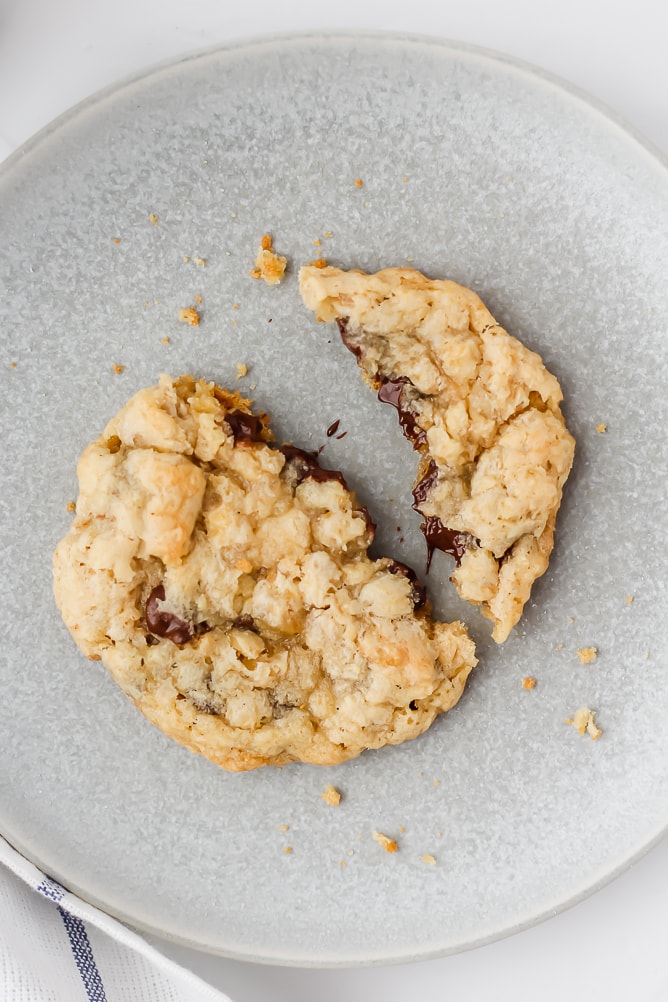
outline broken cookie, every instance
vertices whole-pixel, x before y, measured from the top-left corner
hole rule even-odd
[[[296,761],[333,765],[371,749],[416,737],[459,699],[475,659],[474,646],[461,623],[441,624],[429,619],[424,591],[408,568],[388,558],[373,560],[366,553],[375,531],[367,510],[357,503],[340,472],[321,468],[315,455],[291,446],[274,446],[266,415],[253,413],[249,400],[202,380],[162,377],[158,385],[138,392],[84,452],[78,466],[80,490],[74,523],[54,554],[54,591],[64,620],[82,653],[104,665],[145,716],[172,738],[227,769],[238,771]]]
[[[396,408],[403,433],[421,455],[413,488],[414,506],[422,516],[429,562],[435,548],[453,555],[458,566],[451,578],[461,597],[477,605],[494,624],[493,637],[498,643],[506,639],[521,615],[534,581],[545,572],[553,545],[555,519],[574,454],[574,441],[566,427],[560,408],[562,393],[557,379],[547,371],[539,356],[501,328],[476,294],[452,281],[429,279],[413,269],[389,268],[372,275],[329,267],[320,270],[307,265],[299,271],[302,300],[322,321],[337,321],[344,343],[356,357],[365,378],[381,400]]]

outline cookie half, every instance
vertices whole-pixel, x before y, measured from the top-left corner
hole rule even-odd
[[[64,620],[82,653],[104,665],[145,716],[172,738],[227,769],[237,771],[297,761],[331,765],[356,756],[365,749],[402,742],[425,731],[437,715],[457,703],[475,659],[473,643],[460,623],[444,624],[430,620],[424,590],[408,568],[390,559],[371,560],[366,553],[375,529],[366,509],[357,503],[340,472],[322,469],[315,455],[291,446],[274,447],[266,415],[252,413],[249,401],[203,380],[162,377],[158,385],[138,392],[84,452],[78,466],[80,490],[74,523],[54,554],[54,592]]]
[[[421,456],[413,488],[414,506],[422,516],[429,562],[435,548],[455,557],[457,567],[451,578],[461,597],[477,605],[494,624],[493,639],[502,643],[519,620],[534,581],[545,572],[553,546],[556,515],[574,455],[574,440],[568,431],[560,408],[562,393],[557,379],[546,369],[539,356],[501,328],[476,294],[452,281],[429,279],[413,269],[389,268],[375,274],[309,266],[300,270],[300,290],[305,305],[324,321],[337,320],[343,341],[356,357],[365,379],[378,393],[379,399],[396,407],[403,432]]]

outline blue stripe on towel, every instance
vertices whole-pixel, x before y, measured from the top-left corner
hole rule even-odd
[[[95,961],[85,925],[82,920],[72,915],[59,905],[58,910],[65,926],[76,965],[85,988],[89,1002],[107,1002],[107,998],[98,968]]]

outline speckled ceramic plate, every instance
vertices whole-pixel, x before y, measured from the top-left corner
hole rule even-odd
[[[0,172],[3,462],[0,830],[27,855],[82,896],[135,925],[200,948],[242,958],[297,964],[359,964],[425,957],[471,947],[533,923],[598,888],[661,836],[668,822],[668,674],[666,663],[666,401],[668,302],[668,176],[665,164],[602,110],[548,77],[490,53],[428,39],[322,36],[254,42],[191,56],[117,85],[76,108],[14,155]],[[100,667],[80,657],[57,615],[51,595],[50,552],[69,524],[77,455],[130,394],[168,370],[233,382],[242,361],[257,404],[273,413],[279,436],[314,448],[335,419],[347,436],[327,443],[325,460],[341,467],[379,523],[378,547],[424,571],[424,551],[409,493],[416,461],[389,408],[379,407],[332,328],[313,323],[299,302],[295,272],[300,263],[321,255],[342,266],[414,265],[434,276],[450,276],[476,289],[505,327],[539,351],[563,384],[567,419],[579,446],[560,515],[555,553],[518,629],[501,648],[490,642],[489,625],[448,585],[449,558],[438,554],[428,580],[439,615],[466,619],[479,645],[480,663],[461,702],[421,739],[332,769],[299,766],[231,776],[172,743],[143,719]],[[292,264],[284,284],[272,289],[249,278],[258,240],[267,231]],[[595,709],[604,735],[595,743],[564,723],[583,704]],[[178,311],[201,297],[201,327],[180,324]],[[396,837],[400,851],[388,856],[371,837],[375,829]],[[328,782],[344,793],[338,809],[319,798]],[[582,666],[577,650],[597,646],[598,660]],[[533,692],[521,687],[528,674],[538,680]]]

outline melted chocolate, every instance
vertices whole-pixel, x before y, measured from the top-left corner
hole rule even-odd
[[[401,429],[404,435],[413,445],[414,449],[419,449],[427,444],[426,431],[418,426],[416,415],[403,406],[402,399],[404,386],[411,383],[405,376],[391,379],[384,379],[378,393],[378,399],[382,402],[388,403],[397,410]]]
[[[337,433],[340,424],[340,420],[338,419],[327,428],[326,433],[327,437],[331,437]]]
[[[344,345],[355,355],[358,360],[361,359],[362,353],[361,347],[353,342],[351,340],[348,336],[347,329],[348,318],[337,318],[337,325]]]
[[[411,595],[415,610],[422,608],[425,604],[427,600],[427,594],[426,587],[420,582],[412,568],[396,560],[392,560],[388,568],[389,572],[394,574],[399,573],[405,576],[410,582],[412,586],[412,591]]]
[[[239,410],[234,410],[226,414],[224,421],[230,426],[235,442],[259,442],[264,441],[262,434],[264,426],[260,418],[256,415],[245,413]]]
[[[166,638],[178,645],[183,645],[191,641],[194,635],[208,632],[211,628],[205,621],[192,626],[164,608],[160,608],[159,604],[165,600],[165,590],[163,585],[158,585],[151,592],[147,600],[145,610],[146,622],[152,636]]]
[[[434,461],[430,460],[427,470],[421,480],[413,487],[412,491],[414,502],[412,506],[416,511],[420,511],[420,505],[425,502],[430,491],[437,481],[438,477],[438,467]]]
[[[312,479],[318,482],[324,482],[336,479],[347,491],[349,489],[343,475],[340,471],[326,469],[321,467],[317,459],[318,453],[308,452],[292,445],[283,445],[278,449],[286,458],[286,466],[290,465],[292,474],[295,478],[295,487],[307,479]],[[375,533],[376,525],[372,520],[366,507],[359,505],[355,510],[365,521],[372,538]]]
[[[347,490],[347,485],[343,475],[340,471],[324,469],[318,462],[317,453],[309,452],[292,445],[283,445],[279,449],[286,459],[286,465],[290,465],[296,476],[296,485],[309,478],[319,482],[325,482],[331,480],[336,480]]]
[[[421,528],[426,540],[428,553],[427,564],[427,570],[429,570],[434,550],[439,549],[453,556],[459,566],[464,553],[474,538],[468,533],[446,527],[437,516],[426,516]]]

